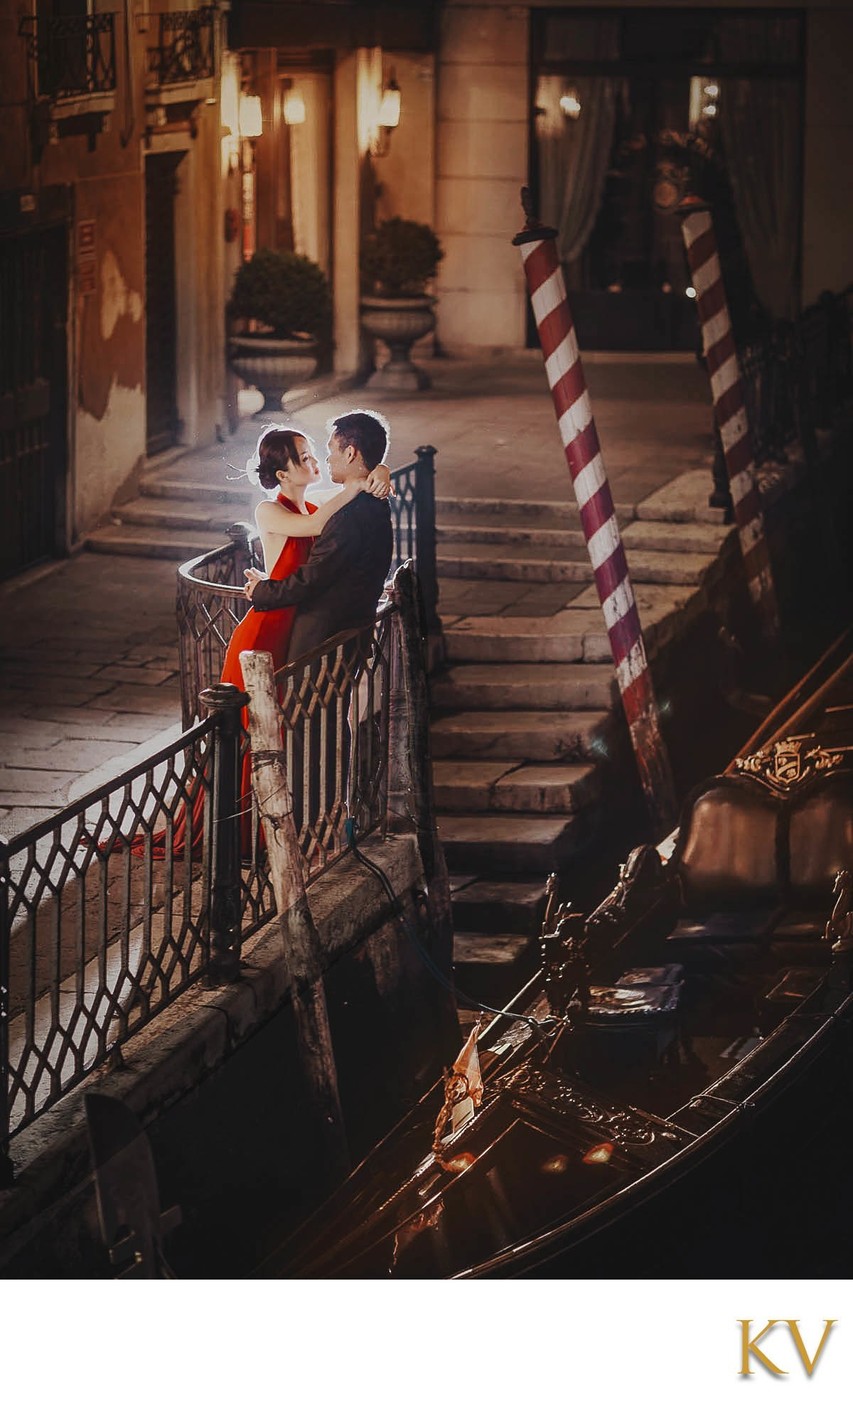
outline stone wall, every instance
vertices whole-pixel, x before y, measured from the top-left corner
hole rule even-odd
[[[308,1098],[293,1007],[287,949],[279,923],[272,923],[248,944],[238,982],[214,991],[195,986],[123,1048],[124,1068],[100,1070],[12,1141],[16,1186],[0,1194],[0,1276],[41,1278],[112,1275],[99,1235],[83,1108],[85,1089],[107,1093],[128,1104],[147,1131],[159,1177],[161,1206],[181,1205],[184,1221],[167,1248],[172,1265],[181,1276],[246,1276],[268,1248],[320,1202],[335,1180],[321,1168],[325,1140]],[[350,858],[342,859],[310,889],[309,902],[322,947],[322,968],[349,1158],[354,1165],[453,1060],[460,1040],[452,996],[435,983],[373,874]],[[425,901],[427,885],[415,837],[367,840],[362,849],[384,870],[425,947],[430,941]]]

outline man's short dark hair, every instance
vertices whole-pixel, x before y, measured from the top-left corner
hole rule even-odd
[[[384,461],[388,446],[390,428],[386,420],[380,415],[374,412],[365,410],[355,410],[340,416],[332,421],[332,431],[337,437],[341,448],[353,447],[362,458],[367,469],[371,471],[380,463]]]

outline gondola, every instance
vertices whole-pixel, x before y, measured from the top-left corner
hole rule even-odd
[[[781,1171],[793,1174],[812,1137],[808,1130],[853,1063],[853,650],[849,636],[838,642],[721,774],[699,785],[685,802],[677,829],[663,842],[635,847],[607,898],[587,917],[557,900],[557,880],[549,878],[537,973],[481,1034],[476,1024],[458,1061],[321,1207],[267,1257],[258,1274],[296,1278],[468,1278],[610,1274],[677,1274],[672,1261],[685,1225],[714,1234],[752,1191],[771,1190]]]

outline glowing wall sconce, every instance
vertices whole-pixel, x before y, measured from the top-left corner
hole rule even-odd
[[[288,83],[285,89],[282,107],[282,114],[285,124],[289,126],[296,126],[302,124],[306,121],[306,109],[304,99],[298,90]]]
[[[377,133],[370,145],[371,155],[375,157],[385,156],[389,149],[391,131],[399,125],[401,112],[401,92],[393,72],[382,92],[377,117]]]
[[[241,94],[239,104],[239,125],[241,139],[251,139],[260,137],[263,132],[261,101],[260,96],[249,94]]]
[[[559,101],[561,111],[564,116],[573,120],[577,120],[581,116],[582,107],[576,91],[573,89],[568,89],[561,97]]]

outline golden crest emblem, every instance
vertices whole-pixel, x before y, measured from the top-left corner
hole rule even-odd
[[[802,735],[781,740],[756,754],[736,759],[735,766],[739,772],[758,779],[777,791],[785,791],[818,773],[824,773],[841,765],[848,751],[846,747],[835,751],[825,749],[816,742],[814,735]]]

